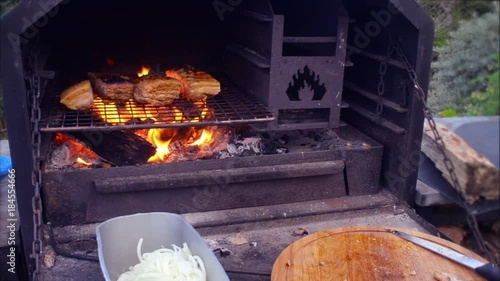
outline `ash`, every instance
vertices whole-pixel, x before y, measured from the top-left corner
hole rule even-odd
[[[281,154],[299,152],[329,150],[354,147],[359,146],[359,144],[351,143],[343,139],[336,134],[334,130],[327,129],[315,130],[304,130],[280,132],[258,132],[245,128],[236,131],[233,136],[223,148],[216,153],[214,158],[219,159],[223,159],[233,157],[240,157],[266,155]]]

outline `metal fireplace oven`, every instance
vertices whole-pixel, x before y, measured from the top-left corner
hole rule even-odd
[[[413,0],[330,0],[293,1],[277,0],[231,1],[227,0],[147,1],[132,4],[121,1],[42,0],[21,2],[2,18],[2,81],[11,151],[17,175],[17,190],[23,247],[26,259],[33,272],[32,248],[39,251],[34,235],[48,223],[53,227],[81,226],[103,221],[116,216],[142,212],[206,213],[249,208],[265,210],[269,206],[340,198],[354,207],[357,199],[383,194],[411,204],[415,188],[423,120],[422,106],[414,94],[414,87],[396,49],[405,54],[422,87],[427,91],[433,40],[433,22]],[[171,163],[142,164],[132,161],[100,168],[46,170],[57,134],[79,135],[81,141],[97,151],[114,131],[133,132],[137,130],[203,128],[211,126],[241,130],[277,144],[272,153],[258,152],[248,156],[204,159]],[[191,102],[179,101],[172,107],[141,106],[129,111],[126,122],[109,122],[117,112],[107,111],[100,119],[87,111],[70,111],[59,103],[59,95],[65,88],[86,79],[89,72],[132,73],[139,71],[142,65],[149,65],[156,74],[178,66],[191,65],[210,73],[221,82],[223,92],[202,104],[211,112],[206,114]],[[146,112],[155,116],[155,122],[145,122],[143,117]],[[330,206],[331,211],[340,210],[339,206]],[[182,118],[176,120],[177,112],[182,112]]]

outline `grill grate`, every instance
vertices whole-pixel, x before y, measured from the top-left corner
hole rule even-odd
[[[254,98],[232,89],[223,88],[222,92],[209,100],[201,102],[190,102],[184,99],[178,99],[173,104],[166,106],[157,106],[137,104],[133,100],[121,105],[110,104],[105,105],[100,99],[96,99],[92,110],[84,111],[76,111],[70,110],[60,103],[58,95],[50,95],[41,106],[42,114],[40,122],[40,130],[46,132],[56,132],[90,130],[102,130],[163,128],[243,124],[274,121],[275,117],[273,113],[261,103]],[[101,112],[100,116],[95,112]]]

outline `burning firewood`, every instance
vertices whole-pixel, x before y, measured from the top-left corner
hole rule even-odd
[[[156,151],[155,147],[150,143],[141,137],[129,131],[119,131],[89,133],[75,132],[70,134],[71,136],[88,144],[89,148],[101,157],[114,164],[117,166],[126,166],[146,164],[151,156],[155,155]],[[98,142],[93,138],[94,141],[90,141],[88,137],[90,135],[94,136],[95,134],[99,135]]]
[[[99,166],[107,162],[103,159],[102,159],[82,142],[67,135],[61,133],[57,133],[54,143],[55,147],[52,152],[46,168],[59,170],[62,169],[73,168],[92,167]]]

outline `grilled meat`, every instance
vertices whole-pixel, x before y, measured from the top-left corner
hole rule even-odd
[[[133,94],[134,100],[140,103],[145,103],[157,106],[167,105],[172,103],[176,99],[180,96],[181,82],[175,79],[164,77],[149,76],[144,76],[136,80]]]
[[[63,92],[60,97],[60,102],[70,109],[75,110],[86,110],[92,108],[94,98],[93,93],[90,82],[87,79],[74,85],[70,87]]]
[[[99,95],[104,101],[108,101],[125,102],[133,97],[134,87],[130,77],[125,75],[111,74],[105,74],[89,73],[89,76],[93,91]]]
[[[182,84],[181,92],[184,97],[188,100],[193,101],[198,101],[205,100],[216,95],[221,92],[221,87],[219,82],[209,74],[205,72],[189,67],[184,68],[166,71],[166,76],[172,78],[179,80]]]

